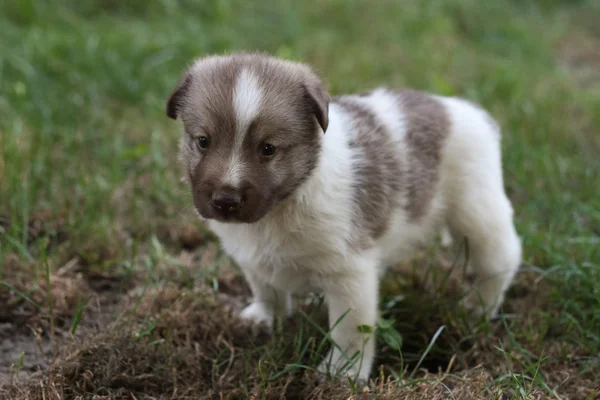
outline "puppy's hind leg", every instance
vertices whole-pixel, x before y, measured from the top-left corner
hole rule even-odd
[[[513,223],[513,209],[500,184],[494,186],[482,184],[482,182],[474,182],[473,186],[462,191],[459,200],[455,202],[449,213],[451,229],[467,239],[471,269],[475,275],[474,290],[465,299],[465,305],[480,315],[485,313],[491,317],[495,316],[504,299],[505,292],[511,283],[519,267],[521,261],[522,247]]]

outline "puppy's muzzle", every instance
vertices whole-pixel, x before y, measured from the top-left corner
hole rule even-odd
[[[243,203],[243,198],[240,192],[235,190],[231,188],[223,188],[213,192],[211,199],[211,204],[214,210],[219,214],[224,217],[232,216],[238,213]]]

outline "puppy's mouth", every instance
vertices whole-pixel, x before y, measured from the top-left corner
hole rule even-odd
[[[245,223],[249,221],[248,216],[241,211],[215,211],[211,214],[215,215],[213,219],[220,222],[229,223]]]
[[[211,206],[201,207],[196,206],[196,209],[199,215],[204,219],[217,221],[223,223],[233,223],[231,224],[240,223],[247,224],[259,221],[266,213],[260,212],[249,212],[241,208],[242,209],[228,211],[224,210],[218,210]]]

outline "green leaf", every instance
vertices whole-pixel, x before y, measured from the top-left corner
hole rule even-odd
[[[353,380],[350,376],[347,376],[348,381],[351,388],[355,394],[357,393],[357,389],[355,384]]]
[[[399,351],[402,347],[403,339],[400,333],[395,330],[387,330],[389,331],[384,331],[381,336],[384,341],[387,345],[395,350]]]
[[[76,307],[76,311],[73,317],[73,319],[70,331],[72,335],[74,335],[82,318],[83,313],[86,307],[87,307],[88,301],[81,301],[81,298],[78,298],[77,301]]]
[[[22,351],[17,365],[17,369],[20,370],[22,368],[24,360],[24,357],[25,353],[23,352]]]
[[[385,319],[381,317],[379,317],[377,321],[377,325],[380,329],[385,330],[392,328],[395,321],[391,319]]]

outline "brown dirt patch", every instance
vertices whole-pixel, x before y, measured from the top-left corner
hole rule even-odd
[[[0,288],[0,376],[0,383],[10,381],[13,366],[17,365],[22,355],[22,366],[18,376],[23,378],[36,371],[45,371],[52,363],[60,348],[72,344],[75,340],[103,329],[115,320],[118,309],[117,291],[112,291],[116,286],[103,287],[109,291],[95,290],[102,287],[101,280],[93,274],[86,275],[79,270],[77,259],[73,259],[61,267],[53,270],[48,278],[44,277],[45,272],[39,272],[40,277],[36,280],[31,280],[31,272],[35,265],[29,265],[15,255],[8,254],[4,260],[4,273]],[[81,319],[73,334],[71,330],[78,307],[81,311]]]
[[[148,321],[131,325],[126,328],[89,337],[80,344],[65,350],[64,355],[51,364],[46,373],[37,373],[28,380],[17,385],[6,385],[1,393],[14,400],[35,398],[68,399],[94,395],[108,399],[127,398],[148,399],[152,398],[193,399],[223,398],[232,399],[243,398],[338,399],[355,398],[352,390],[345,382],[327,381],[319,383],[314,374],[308,371],[268,379],[269,362],[261,351],[251,351],[262,346],[269,346],[270,339],[265,337],[251,338],[244,329],[240,329],[230,307],[221,305],[208,291],[184,294],[172,287],[148,291],[142,298],[136,310],[139,316],[159,315],[156,320],[151,320],[152,331],[148,331]],[[480,368],[454,376],[426,374],[421,382],[402,387],[402,383],[385,377],[382,381],[375,380],[366,388],[359,388],[360,397],[377,396],[382,399],[445,398],[451,392],[464,398],[488,398],[481,391],[492,378]],[[288,356],[293,356],[291,349],[284,349]],[[261,372],[259,361],[265,363]]]
[[[131,301],[137,305],[134,311],[138,318],[124,323],[115,330],[89,336],[80,343],[64,349],[62,355],[51,364],[46,372],[39,372],[24,381],[2,387],[0,393],[11,399],[17,400],[38,398],[53,399],[95,398],[102,399],[153,399],[158,398],[181,399],[335,399],[465,399],[514,398],[516,394],[508,387],[493,382],[497,377],[492,375],[481,365],[451,373],[452,366],[437,373],[422,371],[417,374],[418,381],[395,380],[386,374],[355,391],[344,381],[319,381],[313,372],[304,370],[278,376],[272,374],[283,367],[273,365],[268,354],[278,348],[277,340],[290,342],[293,336],[285,333],[299,327],[288,326],[278,339],[251,336],[246,329],[241,329],[234,315],[235,307],[223,303],[207,288],[185,293],[173,286],[148,290],[141,298],[131,297]],[[558,392],[563,399],[582,399],[591,393],[591,382],[573,379],[572,385],[567,385],[569,370],[564,369],[555,373],[563,384]],[[555,398],[542,390],[533,388],[526,398],[535,399]],[[288,345],[280,359],[294,360],[294,352]]]
[[[509,347],[504,355],[497,347],[499,341],[510,342],[503,324],[497,321],[487,325],[458,318],[455,306],[464,272],[460,269],[449,270],[451,263],[438,259],[443,271],[433,279],[426,268],[385,280],[385,292],[403,294],[403,299],[385,312],[386,317],[395,318],[395,328],[404,335],[403,362],[397,354],[380,342],[377,365],[383,365],[382,376],[355,393],[345,381],[319,381],[312,369],[327,349],[318,347],[324,336],[306,321],[305,314],[321,327],[327,326],[322,309],[304,305],[292,320],[283,322],[273,337],[243,329],[235,315],[250,295],[243,278],[230,262],[222,262],[218,277],[189,285],[187,269],[210,268],[219,263],[219,248],[210,241],[194,251],[182,250],[158,264],[154,284],[136,286],[121,295],[114,277],[89,270],[83,273],[75,266],[59,268],[51,278],[56,320],[54,342],[49,341],[47,319],[33,323],[41,315],[22,301],[12,308],[9,318],[16,319],[18,309],[29,313],[19,331],[10,326],[0,333],[0,357],[16,363],[22,351],[26,352],[25,363],[17,380],[10,381],[10,362],[3,363],[4,384],[0,383],[0,397],[18,400],[43,398],[50,399],[96,398],[101,399],[198,399],[257,398],[319,399],[378,398],[382,399],[511,398],[516,396],[507,380],[495,381],[508,372],[531,374],[526,368],[519,348]],[[576,347],[546,341],[550,334],[544,339],[518,338],[524,349],[547,357],[539,372],[551,389],[564,399],[583,399],[600,383],[594,373],[580,374],[577,362],[587,356]],[[532,324],[539,324],[539,313],[526,311],[547,308],[543,294],[546,290],[533,273],[523,272],[513,287],[505,311],[519,313]],[[392,380],[393,373],[408,376],[390,367],[406,362],[408,375],[433,335],[442,324],[447,326],[413,380]],[[73,338],[67,333],[74,302],[83,293],[93,298],[78,334]],[[557,398],[548,392],[530,385],[528,399]],[[30,294],[35,301],[46,302],[45,282],[38,282],[39,291]],[[448,281],[440,291],[439,279]],[[31,326],[42,327],[42,331],[31,330]],[[52,358],[51,343],[57,356]]]

